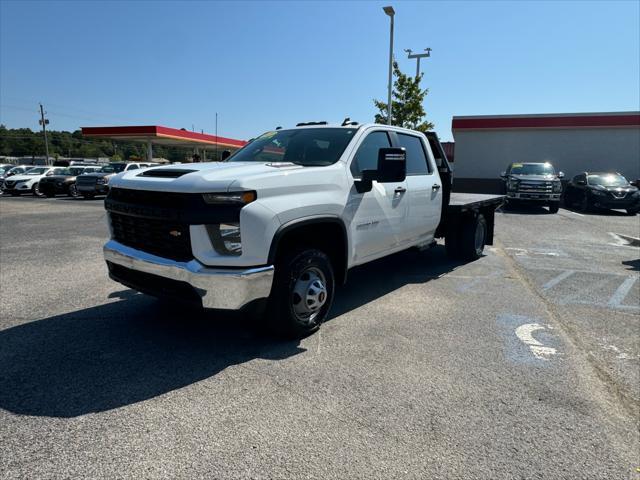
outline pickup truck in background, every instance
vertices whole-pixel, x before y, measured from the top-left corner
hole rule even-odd
[[[562,185],[561,180],[564,176],[563,172],[556,173],[554,167],[549,163],[537,163],[527,162],[525,163],[511,163],[505,172],[502,172],[501,177],[504,182],[506,195],[505,206],[513,206],[524,203],[548,206],[550,213],[558,213],[560,201],[562,194]]]
[[[258,137],[223,162],[177,165],[127,172],[112,177],[106,202],[111,238],[103,248],[111,278],[130,288],[159,297],[187,301],[204,308],[233,310],[258,308],[275,331],[290,337],[301,337],[316,331],[329,313],[336,288],[345,282],[350,268],[412,247],[425,248],[435,245],[435,238],[444,237],[447,254],[456,259],[473,260],[482,255],[484,244],[493,244],[494,210],[502,204],[503,196],[451,193],[452,173],[437,136],[380,124],[359,125],[346,121],[340,126],[330,126],[325,122],[300,123],[296,128],[272,130]]]

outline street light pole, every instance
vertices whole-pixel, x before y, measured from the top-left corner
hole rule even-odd
[[[420,59],[423,58],[430,57],[431,48],[428,48],[424,49],[425,53],[417,54],[413,54],[411,49],[405,49],[405,52],[409,53],[408,54],[408,58],[411,59],[416,59],[417,61],[416,78],[418,78],[420,74]]]
[[[388,95],[387,124],[391,126],[392,106],[392,76],[393,54],[394,21],[395,12],[392,6],[384,6],[383,10],[390,18],[390,47],[389,54],[388,77]]]
[[[40,108],[41,118],[39,122],[42,126],[44,138],[46,155],[46,160],[45,164],[49,166],[49,156],[48,141],[47,137],[46,126],[49,122],[49,120],[45,119],[43,106],[44,105],[40,104]]]

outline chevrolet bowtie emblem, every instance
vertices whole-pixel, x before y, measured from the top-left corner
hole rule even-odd
[[[174,237],[177,237],[181,236],[181,232],[177,230],[173,230],[169,232],[169,236],[170,235]]]

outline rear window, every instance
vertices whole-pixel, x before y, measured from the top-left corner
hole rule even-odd
[[[406,151],[407,163],[406,172],[407,170],[407,175],[425,175],[429,173],[430,169],[427,160],[422,140],[416,136],[399,133],[397,135],[400,147],[404,147]]]

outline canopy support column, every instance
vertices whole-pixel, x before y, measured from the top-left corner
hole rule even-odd
[[[151,139],[148,139],[147,142],[147,160],[148,162],[152,162],[153,160],[153,154],[152,143]]]

